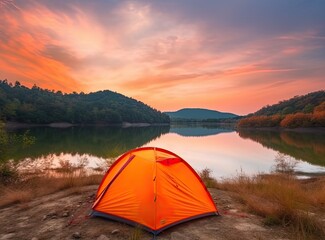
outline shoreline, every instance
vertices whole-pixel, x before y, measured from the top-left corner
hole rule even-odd
[[[306,132],[321,133],[325,133],[325,127],[319,127],[301,128],[293,128],[275,127],[261,127],[257,128],[251,127],[239,127],[241,128],[236,127],[235,129],[238,133],[238,131],[250,130],[267,131],[276,131],[281,132],[279,131],[303,132],[301,133]]]
[[[159,126],[170,126],[170,123],[133,123],[125,122],[113,124],[100,123],[88,124],[74,124],[66,122],[57,122],[45,124],[26,123],[14,122],[5,122],[4,125],[5,128],[8,129],[31,128],[38,127],[64,128],[77,127],[120,127],[124,128],[131,127],[138,127]]]

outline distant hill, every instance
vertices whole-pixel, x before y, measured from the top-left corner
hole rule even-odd
[[[220,112],[218,111],[206,109],[196,108],[185,108],[174,112],[163,112],[166,114],[173,120],[177,119],[192,120],[199,120],[216,119],[220,119],[233,118],[238,117],[238,115],[231,113]]]
[[[272,127],[295,128],[325,127],[325,91],[320,91],[314,92],[301,96],[296,96],[288,100],[281,101],[278,103],[270,106],[266,106],[254,113],[250,114],[243,118],[238,122],[237,127],[242,128],[257,128]]]
[[[325,101],[325,91],[316,91],[318,92],[314,92],[301,96],[296,96],[288,100],[283,100],[276,104],[266,106],[252,114],[252,115],[259,116],[268,116],[278,114],[283,115],[296,113],[300,112],[307,113],[311,113],[313,112],[315,107],[319,105],[323,102]]]
[[[42,89],[35,85],[30,89],[17,82],[13,85],[5,80],[0,81],[0,120],[7,122],[10,121],[14,122],[40,124],[46,124],[56,122],[65,122],[75,124],[112,124],[125,122],[136,123],[169,123],[170,119],[167,115],[141,102],[118,93],[107,90],[95,92],[87,94],[83,93],[75,93],[65,94],[60,91],[54,92],[54,90]]]

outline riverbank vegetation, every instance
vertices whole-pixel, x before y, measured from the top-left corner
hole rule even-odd
[[[199,173],[208,188],[215,188],[232,193],[235,198],[246,206],[248,211],[264,218],[264,224],[269,226],[276,225],[280,225],[291,230],[296,239],[320,239],[325,236],[325,231],[323,218],[325,211],[325,178],[315,178],[300,180],[293,175],[291,170],[294,164],[289,163],[285,161],[279,161],[277,167],[277,172],[267,175],[262,174],[251,177],[241,173],[238,176],[220,181],[215,180],[211,175],[211,170],[205,169]],[[66,175],[61,175],[61,177],[40,176],[26,178],[18,173],[9,181],[0,183],[0,207],[8,206],[12,204],[19,203],[24,204],[38,197],[63,190],[67,189],[72,193],[77,193],[81,187],[89,185],[98,185],[102,178],[102,174],[92,175],[84,175],[82,172],[70,171],[66,168]],[[219,209],[222,215],[224,209]]]
[[[58,91],[43,89],[35,85],[30,89],[17,82],[13,85],[6,80],[0,80],[0,120],[7,122],[14,122],[40,124],[45,124],[57,122],[65,122],[73,124],[121,124],[122,122],[137,123],[169,123],[169,116],[156,110],[141,102],[118,93],[107,90],[95,92],[87,94],[74,92],[69,94]]]
[[[0,208],[13,204],[18,203],[25,203],[42,196],[68,189],[72,192],[78,192],[79,188],[84,186],[93,185],[98,185],[102,179],[102,175],[91,175],[89,176],[78,173],[68,173],[64,176],[58,177],[50,177],[42,176],[38,177],[36,176],[31,178],[25,179],[16,172],[11,166],[2,164],[0,171],[0,175],[5,173],[4,170],[7,172],[6,177],[2,176],[0,184]]]
[[[282,101],[277,104],[271,106],[267,106],[256,112],[240,120],[237,125],[240,128],[260,128],[271,127],[294,128],[302,128],[321,127],[325,127],[325,91],[318,91],[320,92],[311,93],[304,96],[297,96],[291,99],[284,101]]]
[[[251,177],[241,173],[234,177],[221,181],[217,181],[210,176],[211,171],[207,169],[203,170],[200,175],[205,183],[210,187],[214,187],[218,189],[232,192],[238,200],[247,206],[247,211],[260,216],[264,218],[265,225],[279,225],[290,228],[296,239],[321,239],[325,237],[325,226],[323,217],[325,212],[325,178],[320,177],[300,180],[295,177],[290,170],[291,166],[285,161],[279,161],[279,167],[283,170],[273,174],[267,175],[262,174]]]

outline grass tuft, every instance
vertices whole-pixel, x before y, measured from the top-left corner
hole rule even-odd
[[[203,182],[207,188],[212,188],[216,187],[217,183],[216,179],[215,179],[211,176],[212,170],[207,168],[203,169],[202,171],[198,172],[199,175]]]
[[[143,234],[143,230],[139,227],[135,227],[133,231],[130,236],[129,240],[137,240],[141,239],[141,238]]]
[[[296,179],[293,175],[287,174],[258,175],[254,177],[249,177],[241,174],[233,178],[224,180],[223,182],[217,184],[218,188],[225,190],[236,192],[239,199],[247,206],[248,210],[265,218],[265,225],[281,225],[291,227],[297,239],[316,239],[325,237],[325,229],[320,219],[325,211],[325,188],[324,179],[315,179],[311,182],[306,182]]]
[[[74,174],[68,174],[64,177],[57,178],[51,177],[37,177],[33,178],[23,181],[17,182],[10,184],[0,184],[0,196],[1,194],[0,203],[0,208],[11,205],[11,204],[27,202],[37,197],[42,196],[53,193],[63,190],[73,188],[75,192],[79,190],[77,189],[88,185],[98,185],[102,179],[102,175],[81,176],[77,176]]]

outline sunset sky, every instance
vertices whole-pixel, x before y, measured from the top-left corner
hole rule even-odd
[[[0,79],[7,79],[11,82],[19,81],[30,88],[35,84],[41,87],[66,92],[91,92],[108,89],[134,98],[162,111],[176,110],[186,107],[199,107],[243,114],[253,112],[266,105],[310,92],[325,89],[325,1],[321,0],[183,0],[140,0],[136,1],[100,0],[95,1],[81,0],[41,0],[37,1],[21,0],[0,0]]]

